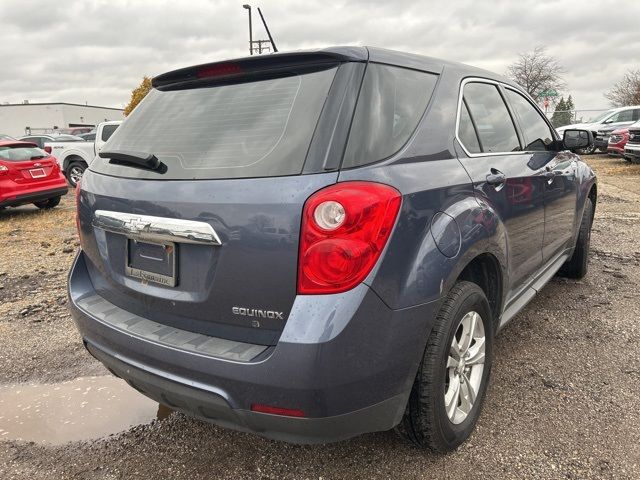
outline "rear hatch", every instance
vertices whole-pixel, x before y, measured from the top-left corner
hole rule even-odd
[[[91,280],[97,292],[111,303],[153,321],[197,333],[251,343],[276,344],[296,295],[298,241],[303,203],[314,192],[337,181],[337,173],[364,68],[365,57],[321,53],[280,55],[193,67],[154,78],[154,88],[114,134],[84,176],[79,201],[81,240]]]
[[[4,166],[3,178],[12,180],[17,186],[28,187],[36,187],[41,183],[45,183],[50,180],[58,178],[59,173],[59,169],[54,158],[33,144],[21,142],[14,143],[5,143],[0,146],[0,164]]]

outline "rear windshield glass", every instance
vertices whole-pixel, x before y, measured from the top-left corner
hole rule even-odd
[[[164,174],[109,163],[109,159],[97,158],[91,167],[95,171],[125,177],[161,179],[206,179],[278,176],[300,174],[313,133],[337,68],[327,70],[245,83],[181,90],[161,91],[153,89],[104,146],[102,151],[144,152],[155,155],[167,168]]]
[[[399,67],[377,64],[370,64],[367,69],[359,97],[343,163],[344,168],[354,167],[371,163],[387,158],[397,152],[407,141],[414,131],[427,106],[435,87],[437,75]]]
[[[36,147],[0,146],[0,160],[11,161],[26,161],[44,158],[48,156],[46,152]]]

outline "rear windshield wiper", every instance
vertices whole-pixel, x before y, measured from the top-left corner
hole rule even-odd
[[[164,164],[153,154],[144,152],[122,151],[112,150],[114,151],[100,151],[98,155],[102,158],[109,159],[111,163],[134,166],[152,170],[160,170]]]

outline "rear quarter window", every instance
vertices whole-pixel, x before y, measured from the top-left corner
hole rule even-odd
[[[416,129],[434,90],[437,79],[437,75],[415,70],[393,66],[377,64],[369,64],[367,68],[356,108],[343,163],[343,168],[355,167],[375,162],[389,157],[401,149]]]

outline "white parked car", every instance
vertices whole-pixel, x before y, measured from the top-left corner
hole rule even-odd
[[[70,184],[75,187],[77,183],[82,177],[85,170],[122,122],[123,121],[107,121],[99,124],[96,128],[95,142],[83,141],[82,137],[79,142],[47,142],[44,144],[45,150],[50,151],[56,158],[61,168]]]
[[[613,128],[608,127],[621,127],[633,124],[640,119],[640,105],[633,106],[621,107],[606,111],[584,123],[563,126],[556,129],[561,138],[565,129],[585,129],[591,131],[595,140],[598,136],[599,130],[602,136],[608,135]],[[600,145],[595,143],[588,149],[580,153],[593,153]]]

